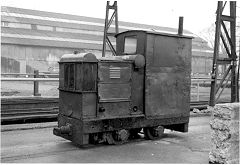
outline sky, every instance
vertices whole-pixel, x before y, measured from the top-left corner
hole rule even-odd
[[[169,27],[178,28],[178,20],[179,16],[184,16],[184,29],[188,30],[196,34],[198,34],[202,30],[208,27],[213,23],[214,23],[216,18],[215,14],[217,7],[217,1],[213,0],[148,0],[118,0],[118,15],[119,21],[122,21],[138,23],[161,26]],[[53,12],[68,14],[100,18],[105,18],[106,0],[1,0],[1,5],[21,8]],[[115,1],[110,1],[111,5]]]

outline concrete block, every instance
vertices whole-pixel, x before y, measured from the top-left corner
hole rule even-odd
[[[219,104],[213,107],[208,107],[208,109],[212,111],[211,120],[210,119],[211,135],[211,149],[209,155],[209,162],[215,163],[234,164],[239,164],[239,114],[240,104],[238,103],[229,103],[225,104]]]
[[[212,129],[221,130],[229,130],[230,124],[231,124],[231,120],[224,120],[218,117],[212,117],[210,123],[210,125]]]

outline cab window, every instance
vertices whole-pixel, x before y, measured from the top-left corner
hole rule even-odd
[[[135,36],[126,36],[124,40],[124,54],[136,54],[137,46],[137,37]]]

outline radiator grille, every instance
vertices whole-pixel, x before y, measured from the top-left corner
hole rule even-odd
[[[119,67],[111,67],[110,65],[109,72],[109,77],[112,79],[119,79],[121,74],[121,68]]]

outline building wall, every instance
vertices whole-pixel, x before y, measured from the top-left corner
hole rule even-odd
[[[1,67],[2,73],[32,73],[35,68],[41,72],[52,72],[54,68],[58,68],[58,62],[60,59],[62,55],[66,54],[73,53],[73,51],[77,50],[80,52],[89,52],[93,53],[97,56],[101,56],[102,51],[96,50],[77,49],[71,48],[64,48],[50,47],[34,46],[30,46],[7,44],[1,44]],[[106,55],[110,55],[109,51]]]
[[[91,52],[98,56],[101,56],[101,54],[104,24],[104,19],[79,16],[33,10],[9,7],[5,7],[1,6],[1,48],[2,46],[1,54],[2,64],[1,62],[2,73],[31,73],[34,69],[38,69],[41,72],[48,72],[53,70],[59,67],[57,62],[63,54],[71,53],[75,50],[82,52]],[[192,44],[192,73],[210,73],[212,63],[211,61],[213,50],[207,46],[207,42],[187,30],[184,30],[184,35],[194,36]],[[174,34],[178,33],[176,28],[164,27],[119,21],[119,33],[128,30],[141,30],[161,32]],[[116,45],[114,37],[109,37],[114,47]],[[112,53],[108,52],[106,56],[110,55]],[[111,32],[114,28],[110,27]],[[107,51],[110,51],[108,47],[107,46]]]
[[[211,72],[212,66],[212,58],[204,57],[192,56],[192,73],[197,74],[195,73],[204,74],[209,74]]]

